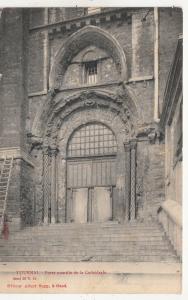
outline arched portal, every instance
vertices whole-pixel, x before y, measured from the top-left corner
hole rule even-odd
[[[76,222],[80,223],[95,222],[100,222],[111,221],[113,218],[113,191],[116,186],[116,165],[117,143],[114,133],[104,124],[95,122],[86,124],[76,129],[70,137],[67,148],[67,194],[66,217],[66,222]]]
[[[59,114],[52,116],[51,120],[57,120],[51,126],[44,141],[44,151],[43,155],[44,169],[43,187],[44,192],[43,196],[44,202],[44,223],[52,222],[102,222],[112,220],[120,222],[135,218],[135,212],[136,204],[135,199],[136,169],[136,143],[132,136],[132,128],[128,119],[123,118],[121,114],[116,111],[113,106],[105,106],[101,99],[99,104],[95,105],[96,101],[93,100],[89,105],[79,105],[75,102],[72,110],[59,109]]]

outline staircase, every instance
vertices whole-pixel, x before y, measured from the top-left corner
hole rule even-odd
[[[159,224],[155,223],[143,223],[121,224],[110,222],[112,223],[105,223],[77,224],[73,223],[65,224],[56,224],[44,226],[38,226],[27,228],[21,231],[10,234],[9,240],[0,240],[0,261],[40,261],[79,262],[142,262],[179,262],[177,257]]]
[[[0,229],[2,230],[2,228],[6,211],[7,202],[7,198],[9,186],[11,174],[13,163],[13,157],[8,157],[10,158],[5,157],[5,158],[3,161],[0,177],[0,213],[1,225]]]

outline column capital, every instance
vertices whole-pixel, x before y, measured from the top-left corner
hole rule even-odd
[[[43,151],[44,156],[45,155],[49,155],[49,148],[46,144],[45,147],[44,145],[42,149]]]
[[[131,142],[128,141],[124,142],[124,148],[126,152],[129,152],[130,150],[130,143]]]
[[[53,147],[49,147],[49,154],[51,157],[54,156],[56,157],[58,152],[59,152],[59,149],[57,147],[51,148]]]
[[[131,141],[130,139],[130,146],[131,150],[134,149],[136,149],[137,144],[137,140],[136,139],[132,139]]]
[[[42,145],[43,154],[45,155],[49,155],[49,142],[48,137],[44,137]]]

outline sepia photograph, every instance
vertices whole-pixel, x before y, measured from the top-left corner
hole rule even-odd
[[[182,107],[183,103],[182,84],[183,13],[181,7],[91,7],[74,6],[70,7],[0,7],[0,227],[0,293],[177,293],[181,293],[182,245]]]

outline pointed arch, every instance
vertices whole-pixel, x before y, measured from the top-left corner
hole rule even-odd
[[[73,34],[61,45],[54,58],[51,66],[49,78],[49,84],[50,88],[54,88],[58,80],[58,76],[63,75],[67,68],[73,57],[87,46],[94,45],[107,51],[112,58],[113,58],[118,70],[120,74],[121,80],[126,81],[127,79],[127,66],[125,54],[122,48],[117,40],[110,34],[106,31],[96,26],[91,26],[91,25],[83,28],[79,30]]]

